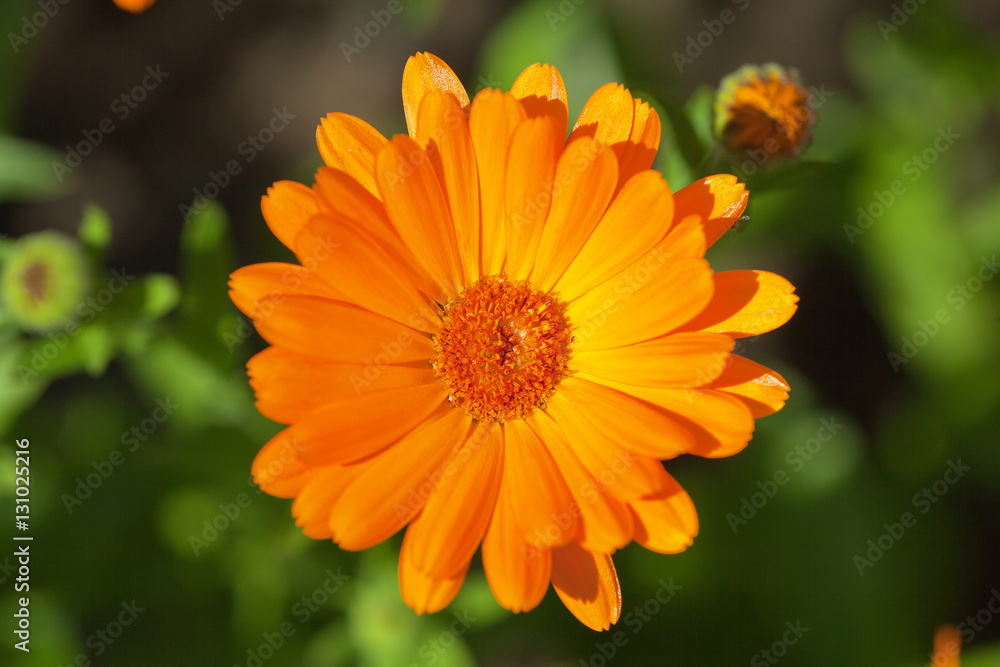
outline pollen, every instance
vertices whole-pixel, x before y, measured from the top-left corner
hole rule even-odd
[[[494,276],[481,279],[444,308],[442,324],[434,339],[436,355],[432,363],[439,377],[449,390],[449,400],[453,406],[463,408],[469,416],[479,421],[506,421],[526,417],[535,407],[542,407],[567,372],[572,334],[565,313],[565,305],[553,295],[534,290],[529,283]]]

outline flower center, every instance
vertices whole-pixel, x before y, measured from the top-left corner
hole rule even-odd
[[[49,274],[48,268],[43,262],[34,262],[24,269],[21,278],[25,290],[33,306],[45,298],[47,289]]]
[[[564,312],[565,306],[552,295],[533,290],[528,282],[509,281],[504,277],[493,276],[481,279],[444,308],[442,324],[433,341],[437,355],[433,361],[434,368],[450,392],[449,401],[478,421],[506,421],[525,417],[533,408],[541,406],[567,372],[572,334]]]

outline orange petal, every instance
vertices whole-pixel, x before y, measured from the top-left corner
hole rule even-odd
[[[442,299],[445,293],[419,264],[411,251],[404,243],[390,221],[382,202],[366,190],[351,176],[338,170],[324,167],[317,172],[315,187],[321,212],[332,218],[336,224],[351,227],[370,237],[388,254],[398,259],[398,263],[411,267],[406,275],[417,275],[416,287],[433,299]]]
[[[722,174],[704,178],[689,185],[674,194],[675,208],[675,219],[680,220],[689,215],[696,215],[702,217],[707,243],[709,247],[725,234],[739,219],[745,209],[749,195],[743,184],[738,182],[734,175]]]
[[[661,124],[656,111],[647,103],[635,98],[634,105],[633,122],[629,137],[619,156],[619,189],[633,176],[647,170],[652,166],[659,144],[661,133]]]
[[[379,195],[374,176],[375,158],[380,149],[387,141],[385,137],[365,121],[345,113],[332,113],[323,119],[317,129],[317,144],[322,157],[327,166],[342,170],[350,175],[375,196]]]
[[[373,194],[366,189],[352,176],[340,170],[322,166],[316,173],[315,189],[319,211],[327,214],[340,223],[352,226],[371,236],[381,244],[394,249],[404,248],[402,242],[392,225],[377,192]]]
[[[712,273],[707,262],[702,259],[682,259],[668,263],[665,258],[651,253],[618,276],[585,294],[567,307],[567,316],[575,327],[574,347],[577,351],[619,347],[662,336],[682,326],[703,310],[711,300],[713,288]]]
[[[120,8],[135,14],[142,13],[154,4],[155,0],[114,0],[115,4]]]
[[[676,213],[676,197],[674,223],[667,235],[650,251],[653,257],[663,256],[673,261],[682,258],[703,258],[708,246],[701,218],[697,216],[690,216],[678,221]]]
[[[256,323],[264,320],[272,315],[275,305],[291,295],[303,295],[333,299],[339,299],[339,291],[323,281],[312,271],[298,265],[274,262],[244,266],[233,272],[230,277],[230,298],[239,309]]]
[[[692,450],[696,443],[694,435],[666,412],[650,404],[611,388],[582,379],[577,375],[564,379],[559,386],[559,391],[589,416],[594,427],[610,440],[641,454],[658,459],[669,459]]]
[[[451,455],[464,441],[473,421],[463,411],[444,406],[423,423],[390,447],[376,456],[369,467],[350,485],[334,508],[330,518],[330,526],[339,545],[346,550],[363,550],[386,539],[407,524],[435,491]]]
[[[934,635],[933,654],[930,664],[934,667],[960,667],[960,656],[963,639],[956,627],[949,624],[939,626]]]
[[[391,222],[404,242],[435,281],[451,295],[455,294],[463,279],[460,257],[455,237],[455,231],[448,203],[432,164],[419,144],[405,135],[398,135],[379,152],[376,163],[376,178]]]
[[[570,135],[569,142],[580,137],[592,137],[615,150],[616,155],[620,155],[632,131],[635,104],[628,90],[616,83],[607,83],[593,93],[585,105]]]
[[[303,266],[316,272],[327,284],[337,286],[338,290],[349,295],[351,302],[376,313],[426,332],[435,331],[441,322],[437,311],[420,292],[417,285],[422,283],[417,273],[396,254],[377,243],[374,238],[357,227],[338,223],[328,216],[318,215],[306,225],[297,238],[297,255]]]
[[[484,535],[496,502],[504,466],[504,443],[499,423],[478,423],[475,430],[445,469],[443,480],[424,506],[419,516],[411,523],[407,534],[410,541],[410,554],[415,568],[434,578],[450,578],[465,570]]]
[[[261,200],[262,213],[271,231],[282,244],[293,250],[295,238],[299,230],[318,210],[315,194],[311,188],[296,182],[288,181],[279,181],[269,188],[266,195]]]
[[[505,445],[504,480],[510,491],[510,501],[516,525],[515,529],[519,529],[522,540],[538,552],[552,545],[563,545],[576,538],[578,508],[574,506],[573,498],[557,465],[545,445],[523,420],[511,420],[504,425]]]
[[[506,250],[504,211],[505,173],[507,161],[508,147],[514,130],[525,118],[524,108],[512,96],[497,90],[485,89],[477,94],[470,107],[469,127],[474,147],[478,170],[481,207],[481,275],[498,275],[502,269]]]
[[[755,418],[767,416],[776,412],[782,408],[787,400],[790,387],[781,375],[772,370],[741,356],[731,355],[731,362],[717,379],[709,387],[734,395],[747,405]]]
[[[419,111],[416,140],[424,146],[445,194],[455,227],[455,235],[467,285],[479,278],[480,228],[480,197],[476,158],[471,135],[464,111],[454,95],[438,92],[430,92],[423,97]]]
[[[529,117],[547,116],[556,121],[557,133],[560,147],[566,136],[568,121],[567,97],[564,83],[558,69],[547,64],[532,64],[520,74],[511,87],[510,94],[520,100]]]
[[[699,387],[709,383],[720,375],[729,363],[730,352],[734,346],[734,340],[725,334],[698,333],[676,333],[651,340],[622,347],[603,350],[582,350],[575,353],[572,362],[573,367],[582,372],[632,385],[652,387]]]
[[[255,483],[265,492],[275,497],[290,498],[296,496],[315,472],[298,458],[301,449],[290,433],[290,429],[286,428],[263,446],[256,456],[250,469]]]
[[[621,593],[616,571],[610,556],[590,553],[576,543],[552,549],[552,584],[560,598],[572,614],[586,626],[596,631],[608,630],[618,620],[621,610]]]
[[[426,613],[434,613],[443,609],[451,602],[460,590],[466,576],[468,563],[457,575],[447,578],[436,578],[421,571],[414,565],[412,557],[412,541],[408,530],[400,552],[398,573],[400,589],[404,602],[419,615]]]
[[[698,519],[694,504],[687,492],[671,477],[665,472],[663,473],[668,479],[667,490],[655,496],[634,501],[629,504],[635,518],[635,541],[650,550],[668,554],[681,552],[693,543],[693,538],[698,534]]]
[[[309,465],[316,466],[348,463],[371,455],[410,432],[429,417],[446,401],[447,390],[440,382],[363,393],[341,399],[305,416],[290,427],[291,435],[301,447],[299,458]]]
[[[614,199],[596,227],[556,285],[556,289],[564,300],[570,301],[619,273],[647,253],[663,239],[672,223],[673,199],[665,180],[655,171],[646,171],[631,180]]]
[[[459,102],[463,108],[471,103],[464,87],[454,72],[443,60],[429,53],[420,52],[409,58],[404,69],[402,85],[402,92],[404,112],[410,137],[416,138],[418,114],[422,99],[427,93],[439,91],[452,94]]]
[[[545,410],[559,426],[573,450],[596,484],[619,500],[626,501],[661,492],[662,464],[648,457],[638,455],[624,447],[624,443],[618,443],[607,438],[585,415],[579,406],[558,392],[548,399]]]
[[[689,453],[711,458],[729,456],[743,449],[749,441],[754,428],[754,419],[749,407],[737,397],[721,391],[710,389],[664,389],[632,386],[580,373],[579,378],[605,385],[652,404],[664,410],[669,417],[691,432],[696,441]]]
[[[579,540],[590,548],[603,553],[609,553],[631,542],[633,528],[631,515],[626,506],[608,493],[599,481],[595,480],[583,465],[558,424],[548,414],[537,410],[525,420],[546,446],[556,462],[568,486],[581,515]]]
[[[393,364],[427,360],[435,355],[430,338],[394,321],[353,305],[312,296],[287,295],[280,299],[274,298],[268,303],[274,307],[270,309],[261,308],[261,317],[255,321],[258,331],[268,342],[305,354],[345,363],[370,363],[380,354],[388,354]]]
[[[547,549],[538,549],[525,544],[515,518],[511,500],[512,493],[507,483],[508,468],[504,474],[500,494],[482,545],[482,562],[487,581],[494,596],[500,605],[516,613],[531,610],[541,602],[549,585],[551,570],[551,552]]]
[[[506,163],[504,187],[506,250],[506,272],[510,278],[518,280],[526,279],[530,273],[541,236],[545,220],[548,215],[552,201],[553,181],[559,156],[556,146],[558,129],[554,121],[548,117],[526,120],[516,129],[511,137]]]
[[[257,409],[265,416],[280,423],[291,423],[330,403],[367,392],[436,382],[434,369],[391,365],[389,355],[385,353],[366,364],[351,364],[337,363],[272,346],[252,357],[247,364],[251,385],[255,391]]]
[[[606,211],[617,184],[617,162],[613,153],[602,144],[592,139],[584,137],[569,143],[558,161],[552,193],[552,204],[543,228],[531,277],[534,286],[541,291],[549,291],[576,256]]]
[[[338,498],[359,473],[363,466],[331,466],[316,470],[292,504],[292,514],[296,519],[296,525],[302,527],[304,535],[316,539],[329,539],[333,536],[329,526],[329,518],[332,507]]]
[[[700,314],[681,328],[688,331],[709,331],[728,334],[736,339],[766,333],[786,323],[797,309],[798,296],[794,294],[794,286],[781,276],[765,271],[741,270],[723,272],[714,275],[715,288],[712,299]]]

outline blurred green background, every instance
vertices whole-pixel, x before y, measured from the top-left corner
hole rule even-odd
[[[126,284],[71,336],[23,333],[6,312],[0,322],[0,482],[5,517],[0,553],[1,664],[14,665],[586,666],[619,665],[927,665],[934,629],[946,621],[960,626],[964,666],[1000,665],[1000,418],[1000,187],[1000,6],[984,0],[876,2],[535,0],[491,3],[402,0],[402,11],[366,41],[358,36],[387,2],[162,0],[140,17],[121,12],[108,0],[17,0],[0,5],[0,221],[0,262],[9,260],[17,237],[51,228],[79,238],[91,270],[87,295]],[[524,66],[543,60],[560,67],[568,89],[572,118],[597,86],[614,79],[657,106],[665,126],[657,163],[675,190],[710,172],[735,172],[751,191],[748,220],[709,251],[714,269],[765,268],[790,278],[802,299],[796,316],[776,333],[743,341],[742,353],[783,373],[793,388],[787,408],[761,421],[747,450],[726,460],[682,458],[667,464],[699,508],[701,533],[687,553],[664,557],[631,545],[615,557],[624,596],[623,618],[612,632],[597,635],[576,622],[551,591],[537,610],[513,616],[494,603],[478,564],[448,611],[419,618],[402,604],[395,579],[399,537],[360,555],[303,537],[290,517],[290,502],[260,494],[248,478],[256,450],[280,428],[255,413],[243,365],[263,344],[226,297],[226,277],[237,265],[292,258],[266,230],[258,200],[276,179],[310,180],[321,160],[313,142],[317,120],[332,110],[358,114],[387,134],[405,131],[398,87],[406,56],[422,49],[438,54],[453,67],[469,88],[508,87]],[[798,164],[722,154],[709,137],[712,92],[722,76],[749,62],[798,67],[820,115],[813,142]],[[15,651],[14,442],[28,438],[31,452],[31,653]],[[213,205],[185,216],[199,192],[215,198]],[[665,605],[655,595],[670,583],[676,591]],[[278,116],[281,132],[259,135]]]

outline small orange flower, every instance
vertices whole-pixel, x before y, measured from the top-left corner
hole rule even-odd
[[[137,14],[145,11],[154,4],[155,0],[114,0],[115,4],[122,9]]]
[[[959,667],[960,663],[959,659],[962,643],[962,639],[955,626],[948,624],[939,627],[935,633],[933,653],[930,667]]]
[[[715,104],[715,132],[731,151],[763,148],[771,154],[799,155],[809,142],[816,115],[810,106],[810,92],[803,87],[795,70],[787,71],[772,62],[761,67],[746,66],[724,78],[720,85]]]
[[[437,611],[453,600],[479,547],[488,583],[500,605],[519,613],[539,605],[550,583],[570,611],[591,628],[606,629],[620,617],[621,595],[611,553],[634,540],[655,552],[676,553],[690,545],[699,527],[694,504],[659,461],[687,453],[716,458],[739,452],[751,437],[755,419],[782,408],[789,388],[779,374],[731,352],[737,338],[761,334],[785,323],[797,307],[791,284],[762,270],[713,273],[703,254],[742,214],[749,195],[732,175],[707,177],[674,194],[652,165],[661,125],[655,111],[620,85],[607,84],[593,94],[569,134],[565,87],[556,68],[535,64],[523,72],[508,93],[487,88],[470,99],[450,67],[424,52],[409,59],[403,74],[403,103],[409,134],[386,139],[366,122],[346,114],[330,113],[317,130],[318,145],[325,162],[312,187],[279,181],[262,200],[262,212],[273,233],[296,254],[300,264],[267,263],[244,267],[232,275],[230,296],[272,346],[249,360],[249,372],[261,414],[290,426],[265,445],[251,466],[256,482],[272,496],[295,498],[291,511],[306,534],[354,551],[369,548],[407,527],[398,563],[402,598],[418,613]]]

